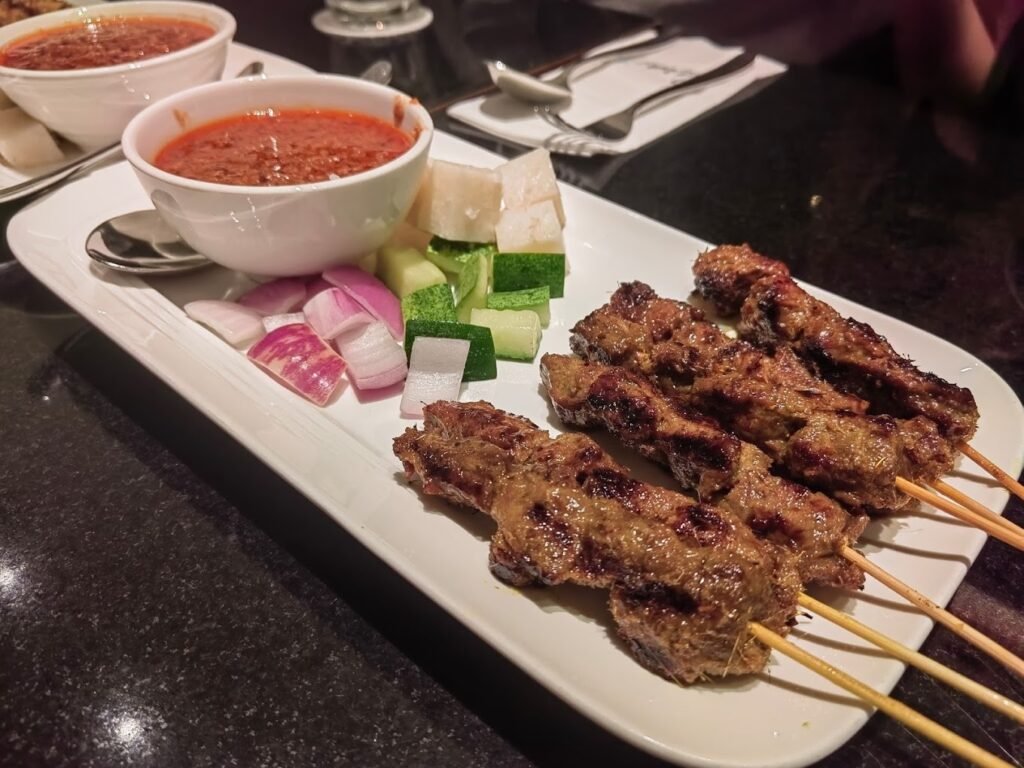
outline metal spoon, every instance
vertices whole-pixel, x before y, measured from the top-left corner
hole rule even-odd
[[[568,86],[571,77],[579,67],[657,47],[678,34],[680,30],[673,28],[663,28],[652,38],[581,59],[562,68],[559,74],[549,79],[542,80],[527,73],[515,69],[498,60],[483,60],[493,83],[500,91],[513,98],[529,105],[549,105],[569,100],[572,96]]]
[[[96,263],[113,270],[132,274],[161,275],[182,273],[207,267],[213,263],[181,240],[173,229],[167,225],[153,208],[121,215],[105,221],[91,231],[86,241],[86,252]],[[359,75],[363,79],[386,84],[391,80],[393,71],[391,63],[386,60],[377,60]]]
[[[184,243],[153,209],[129,213],[115,217],[99,225],[91,232],[86,241],[86,253],[96,262],[112,270],[137,274],[166,274],[187,272],[208,266],[213,263]]]

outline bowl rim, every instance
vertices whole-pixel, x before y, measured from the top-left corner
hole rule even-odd
[[[37,70],[0,66],[0,79],[45,80],[71,80],[102,76],[114,76],[129,72],[135,72],[197,55],[224,44],[234,37],[237,27],[236,19],[229,11],[212,3],[175,0],[128,0],[124,2],[106,2],[74,7],[26,18],[3,27],[0,34],[5,39],[0,42],[0,49],[22,37],[48,28],[61,26],[67,21],[72,21],[98,11],[105,16],[138,16],[145,15],[169,17],[195,16],[197,10],[217,18],[217,28],[212,36],[177,50],[132,62],[90,68],[52,70]],[[25,26],[24,34],[19,34],[18,26]]]
[[[420,156],[428,152],[434,130],[433,122],[429,113],[416,98],[391,87],[350,76],[320,73],[275,77],[256,76],[220,81],[190,88],[167,97],[147,107],[132,118],[124,130],[121,145],[126,159],[136,170],[164,183],[198,192],[252,196],[262,196],[306,193],[337,189],[356,185],[390,173],[416,161]],[[198,180],[170,173],[157,167],[143,157],[136,147],[138,135],[146,121],[159,111],[177,110],[187,105],[187,99],[212,91],[248,88],[279,90],[290,85],[310,82],[368,89],[396,99],[406,99],[405,109],[415,111],[420,123],[420,132],[412,146],[402,154],[376,167],[340,178],[299,184],[258,186],[225,184]],[[205,122],[226,118],[242,112],[232,112]]]

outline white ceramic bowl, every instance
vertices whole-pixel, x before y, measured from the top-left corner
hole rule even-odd
[[[18,69],[0,66],[0,88],[27,113],[57,133],[88,150],[116,143],[130,119],[152,102],[186,88],[218,80],[222,75],[230,42],[237,26],[232,15],[219,7],[203,3],[162,0],[139,0],[74,8],[30,18],[0,28],[0,47],[26,35],[48,28],[110,16],[157,16],[188,19],[209,24],[216,30],[213,36],[181,50],[131,63],[87,69],[42,71]]]
[[[383,245],[410,209],[424,174],[434,127],[428,112],[409,96],[388,87],[354,78],[328,75],[311,75],[294,77],[250,78],[218,82],[173,95],[147,108],[129,123],[121,140],[124,152],[157,210],[188,244],[210,259],[229,268],[260,275],[296,275],[316,273],[332,266],[351,262]],[[237,186],[187,179],[156,168],[151,161],[167,143],[194,127],[215,120],[271,107],[343,109],[397,122],[398,128],[418,136],[408,151],[378,168],[338,179],[291,186]]]

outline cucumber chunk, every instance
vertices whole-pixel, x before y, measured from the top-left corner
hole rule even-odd
[[[498,253],[493,260],[493,291],[498,292],[505,292],[537,287],[546,285],[549,289],[551,298],[560,298],[564,295],[565,261],[565,254],[535,253]]]
[[[405,349],[407,357],[411,354],[412,345],[416,338],[423,336],[429,337],[467,339],[471,344],[462,381],[488,380],[496,378],[497,374],[495,348],[490,328],[462,323],[440,322],[418,319],[413,319],[406,324]]]
[[[489,265],[490,259],[485,255],[479,253],[473,262],[475,269],[475,282],[468,290],[460,294],[458,286],[455,291],[459,297],[457,304],[457,315],[459,322],[470,323],[470,313],[474,308],[485,308],[489,285]]]
[[[542,327],[548,327],[550,320],[550,290],[546,284],[540,287],[506,292],[499,292],[488,294],[486,301],[486,308],[498,310],[520,310],[536,312],[539,317]]]
[[[388,246],[381,249],[378,256],[377,276],[400,298],[427,287],[447,282],[444,273],[416,250],[411,248]]]
[[[532,360],[538,352],[541,335],[540,320],[536,312],[526,310],[522,311],[483,309],[473,309],[471,313],[472,324],[490,328],[493,339],[495,352],[498,357],[516,360]]]
[[[427,246],[426,258],[449,274],[458,274],[466,263],[473,260],[479,255],[490,256],[497,252],[495,245],[488,243],[475,243],[447,240],[435,235]]]
[[[420,319],[444,322],[457,322],[455,306],[450,286],[446,283],[429,286],[402,297],[401,302],[403,318],[406,322],[413,319]]]

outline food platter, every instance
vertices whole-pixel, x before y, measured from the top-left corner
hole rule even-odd
[[[791,662],[775,658],[762,676],[680,688],[639,667],[615,637],[600,594],[574,589],[516,591],[493,580],[486,567],[490,524],[481,517],[425,500],[401,479],[401,468],[391,452],[391,439],[413,422],[398,417],[397,396],[360,403],[350,389],[325,409],[316,408],[262,374],[245,357],[187,318],[180,307],[192,300],[224,297],[245,279],[218,268],[159,282],[106,273],[93,266],[82,249],[87,233],[102,219],[150,205],[126,163],[100,170],[27,207],[12,219],[8,232],[9,245],[26,268],[85,317],[313,501],[376,554],[499,651],[563,699],[620,737],[667,760],[694,766],[802,766],[821,758],[842,744],[868,719],[866,708]],[[566,243],[572,270],[566,284],[566,298],[552,302],[552,319],[540,352],[568,352],[568,329],[583,315],[606,301],[621,280],[643,280],[666,296],[684,297],[692,290],[691,261],[708,244],[581,191],[565,187]],[[1013,474],[1020,471],[1024,443],[1024,411],[1010,388],[990,369],[971,355],[908,325],[816,290],[842,312],[869,322],[920,365],[973,390],[983,414],[974,446]],[[861,546],[875,562],[945,605],[985,541],[984,534],[943,516],[928,512],[871,524]],[[793,640],[883,692],[892,689],[904,668],[817,619],[800,623]],[[561,428],[541,393],[536,364],[500,363],[498,379],[466,385],[462,400],[485,399],[557,433]],[[912,647],[919,647],[932,623],[871,582],[863,597],[825,591],[827,601]],[[474,165],[497,165],[502,159],[444,133],[435,135],[433,156]],[[967,465],[949,481],[991,508],[1002,508],[1007,495]],[[627,460],[648,478],[669,484],[667,476]],[[233,61],[243,65],[253,53],[232,51]],[[743,722],[743,739],[735,738],[736,722]]]

